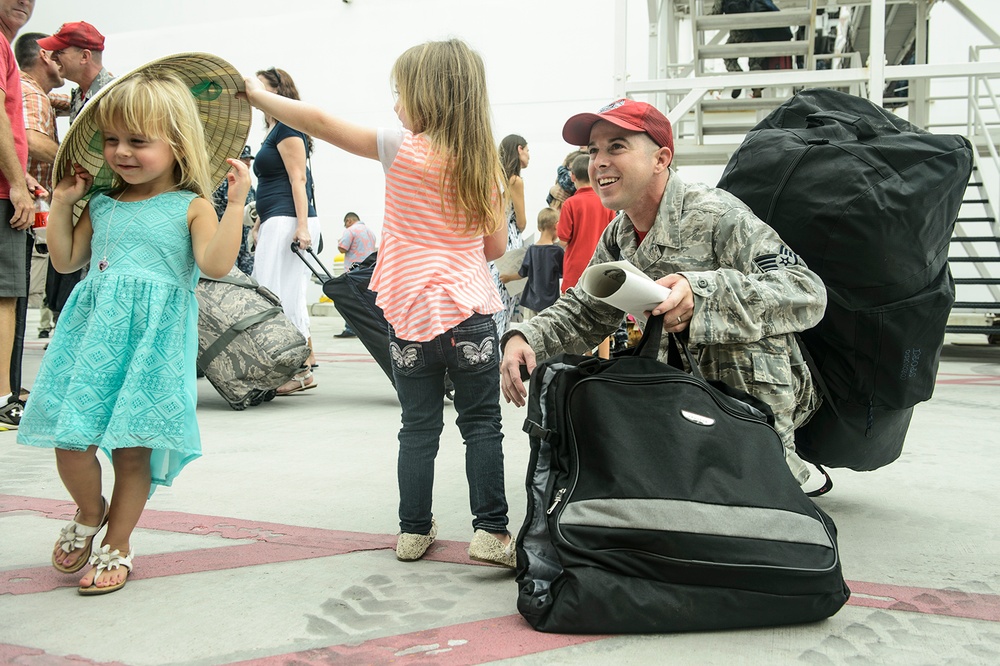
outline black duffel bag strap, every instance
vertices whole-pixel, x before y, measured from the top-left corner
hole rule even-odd
[[[687,334],[669,334],[667,364],[674,368],[684,370],[701,380],[705,379],[687,344]],[[662,339],[664,315],[660,314],[650,317],[645,326],[641,340],[634,349],[633,356],[657,360]],[[682,360],[681,353],[686,358],[687,368]]]

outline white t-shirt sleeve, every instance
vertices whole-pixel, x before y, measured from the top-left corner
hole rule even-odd
[[[402,144],[406,131],[402,127],[393,129],[387,128],[378,128],[377,133],[377,146],[379,159],[383,166],[384,172],[388,172]]]

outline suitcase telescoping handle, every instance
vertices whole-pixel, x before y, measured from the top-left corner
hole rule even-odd
[[[298,256],[321,282],[326,282],[334,277],[327,268],[320,260],[311,246],[307,247],[305,251],[311,256],[307,257],[300,248],[297,241],[292,241],[290,250]],[[321,269],[323,274],[319,273]]]

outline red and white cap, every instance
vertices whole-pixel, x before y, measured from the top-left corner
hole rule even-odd
[[[668,147],[672,153],[674,148],[672,128],[669,120],[655,107],[647,103],[626,99],[620,99],[603,107],[596,113],[583,113],[572,116],[564,125],[562,136],[566,142],[579,146],[587,145],[590,141],[590,135],[593,125],[602,120],[606,121],[627,130],[646,133],[659,147]]]
[[[48,51],[60,51],[71,46],[94,51],[104,51],[105,37],[92,25],[84,21],[74,22],[64,23],[55,35],[37,40],[38,46],[42,49]]]

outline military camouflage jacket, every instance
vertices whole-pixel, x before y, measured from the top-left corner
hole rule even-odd
[[[727,192],[699,184],[687,184],[672,171],[653,226],[640,246],[631,220],[622,212],[607,226],[590,264],[626,259],[655,280],[672,273],[680,273],[689,281],[694,297],[694,310],[689,327],[691,347],[706,378],[723,380],[768,402],[775,411],[779,433],[788,441],[795,426],[805,422],[819,402],[793,333],[813,327],[823,316],[827,297],[822,280],[740,201]],[[551,307],[512,329],[524,335],[539,360],[563,351],[581,353],[592,348],[618,327],[624,313],[573,287]],[[666,342],[659,353],[665,362]]]

